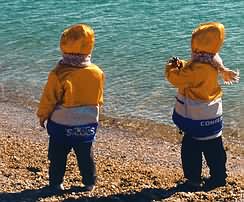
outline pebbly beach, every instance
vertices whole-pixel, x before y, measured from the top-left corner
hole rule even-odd
[[[228,174],[227,185],[207,192],[185,192],[177,189],[177,184],[183,180],[183,174],[181,169],[180,150],[180,137],[174,127],[144,120],[117,119],[101,115],[100,120],[101,123],[98,132],[94,152],[96,161],[98,181],[95,190],[91,192],[83,192],[78,188],[82,185],[74,152],[68,156],[68,164],[64,182],[65,190],[62,194],[51,194],[45,191],[45,188],[48,184],[48,161],[47,157],[48,137],[45,130],[40,129],[35,113],[36,109],[36,105],[20,105],[15,102],[0,102],[0,173],[0,201],[12,202],[17,201],[136,201],[140,201],[144,202],[155,201],[240,201],[244,200],[243,189],[244,191],[244,151],[242,139],[235,138],[235,142],[230,137],[242,132],[225,129],[224,134],[224,141],[227,152],[227,170]],[[202,173],[207,176],[209,171],[205,165]]]

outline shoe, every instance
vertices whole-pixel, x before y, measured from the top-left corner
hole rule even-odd
[[[60,184],[49,185],[49,190],[52,192],[56,192],[54,193],[58,192],[61,192],[65,190],[63,184],[62,183]]]
[[[94,190],[95,189],[95,185],[85,185],[83,188],[84,191],[90,191],[90,192]]]
[[[195,192],[200,191],[202,190],[202,186],[201,183],[194,182],[189,180],[186,181],[177,185],[177,187],[176,187],[178,191],[183,192]]]
[[[224,179],[220,179],[222,180],[217,179],[217,180],[211,177],[207,178],[205,178],[203,179],[204,183],[204,191],[209,191],[214,189],[218,187],[221,187],[226,185],[226,180]]]

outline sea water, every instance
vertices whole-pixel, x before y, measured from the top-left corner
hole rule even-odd
[[[67,1],[61,0],[57,1],[51,0],[13,0],[11,1],[0,1],[0,46],[0,86],[1,98],[8,96],[8,92],[14,91],[14,95],[28,91],[32,99],[38,100],[43,85],[46,81],[48,73],[55,65],[60,58],[59,45],[60,34],[67,26],[81,22],[90,24],[96,32],[96,43],[92,57],[92,61],[101,67],[106,75],[105,102],[104,111],[107,115],[117,117],[130,117],[154,120],[161,123],[172,124],[171,116],[174,100],[175,90],[165,79],[163,74],[166,61],[173,55],[187,60],[190,56],[190,49],[191,31],[201,22],[218,21],[224,24],[226,29],[226,39],[220,54],[226,66],[232,69],[240,69],[241,77],[244,73],[244,40],[243,36],[244,30],[244,1],[219,0],[211,1],[194,0],[180,1],[172,1],[146,0],[142,1],[122,0],[88,0],[84,1],[74,0]],[[231,86],[223,86],[224,95],[223,99],[225,123],[234,128],[243,126],[243,105],[244,85],[242,81],[238,84]]]

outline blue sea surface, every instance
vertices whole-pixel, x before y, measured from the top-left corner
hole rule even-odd
[[[59,45],[60,33],[69,25],[82,22],[90,24],[96,32],[96,43],[92,58],[93,62],[99,65],[104,71],[106,75],[105,103],[104,110],[107,115],[118,117],[133,117],[154,120],[161,123],[172,124],[171,116],[174,100],[175,90],[165,79],[163,75],[165,62],[172,56],[178,56],[187,60],[190,56],[190,46],[191,32],[199,23],[211,21],[218,21],[224,24],[226,29],[226,39],[220,54],[226,66],[233,69],[240,69],[241,77],[244,73],[244,40],[243,36],[244,30],[244,1],[240,0],[233,1],[227,0],[206,1],[198,0],[176,1],[164,1],[154,0],[150,1],[108,0],[95,0],[83,1],[73,0],[67,1],[61,0],[57,1],[51,0],[14,0],[10,1],[1,1],[0,42],[0,89],[2,93],[13,89],[17,92],[24,91],[28,88],[32,89],[33,99],[39,99],[41,89],[47,78],[47,74],[60,58]],[[233,127],[242,127],[244,118],[243,109],[244,83],[231,86],[223,86],[224,94],[224,108],[225,122]]]

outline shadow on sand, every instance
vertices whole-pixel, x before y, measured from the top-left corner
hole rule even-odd
[[[71,197],[63,200],[61,201],[68,202],[74,201],[81,202],[108,202],[112,201],[119,202],[126,202],[130,201],[135,202],[150,202],[154,200],[159,200],[168,198],[174,194],[180,191],[175,187],[168,189],[162,189],[150,188],[144,189],[139,192],[124,193],[106,196],[96,197],[97,196],[92,197],[82,196],[78,199],[71,198]],[[82,190],[75,188],[77,187],[72,187],[71,189],[63,191],[62,193],[55,193],[48,191],[47,187],[44,187],[39,189],[33,190],[25,190],[20,192],[12,193],[0,193],[0,201],[3,202],[15,202],[20,201],[18,202],[24,201],[22,202],[33,201],[38,201],[45,198],[53,196],[61,197],[62,199],[62,195],[71,193],[76,192],[81,192]]]

